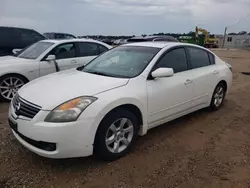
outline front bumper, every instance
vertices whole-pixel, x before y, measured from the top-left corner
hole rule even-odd
[[[52,158],[62,158],[81,157],[88,156],[93,154],[93,147],[95,132],[91,127],[97,127],[96,125],[95,118],[80,119],[74,122],[64,123],[53,123],[43,122],[44,118],[48,115],[49,111],[41,111],[31,120],[21,117],[16,116],[11,104],[10,103],[9,114],[9,118],[14,124],[18,124],[16,130],[12,128],[13,133],[14,135],[20,143],[30,150],[41,156]],[[49,144],[47,143],[55,144],[55,149],[46,149],[35,144],[37,143],[42,143]]]

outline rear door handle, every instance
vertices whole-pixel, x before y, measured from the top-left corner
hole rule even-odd
[[[186,85],[193,83],[192,82],[192,80],[188,79],[183,83]]]
[[[213,71],[214,76],[215,75],[220,73],[217,71]]]
[[[77,60],[71,60],[72,65],[73,64],[76,64],[77,62]]]

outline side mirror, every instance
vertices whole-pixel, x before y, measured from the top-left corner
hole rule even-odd
[[[13,48],[12,53],[15,55],[22,50],[20,49],[14,49]]]
[[[172,77],[174,74],[174,72],[172,68],[159,68],[157,69],[151,73],[151,74],[153,78],[168,77]]]
[[[49,55],[46,59],[46,61],[52,61],[56,60],[56,56],[54,55]]]

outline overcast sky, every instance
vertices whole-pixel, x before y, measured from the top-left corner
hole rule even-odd
[[[236,26],[230,27],[228,31],[235,31],[246,30],[250,32],[250,5],[250,0],[0,0],[0,25],[28,27],[35,29],[40,32],[48,32],[52,31],[59,32],[68,32],[77,35],[90,35],[94,34],[113,35],[135,35],[148,34],[162,32],[178,32],[180,33],[192,31],[196,25],[206,29],[212,33],[223,33],[225,26],[235,24],[241,17],[243,18],[249,15],[246,19],[244,19]]]

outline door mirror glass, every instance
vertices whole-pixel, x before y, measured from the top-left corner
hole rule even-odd
[[[52,61],[56,60],[56,56],[54,55],[49,55],[46,59],[46,61]]]
[[[155,78],[166,77],[170,77],[174,75],[174,72],[172,68],[159,68],[157,69],[151,73],[152,77]]]

